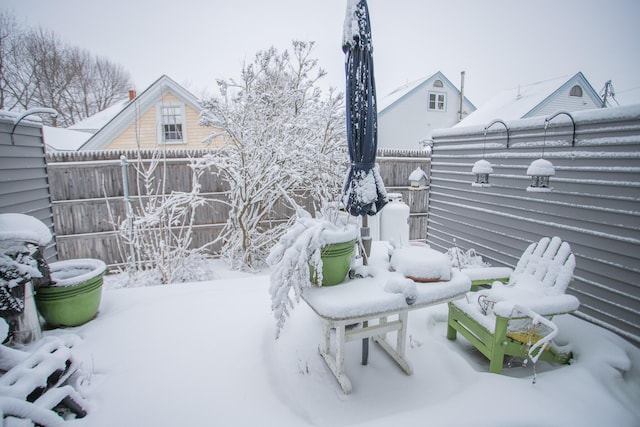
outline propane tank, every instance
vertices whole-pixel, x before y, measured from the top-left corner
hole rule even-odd
[[[399,193],[388,193],[388,202],[381,211],[379,215],[380,229],[380,240],[392,242],[397,247],[409,246],[409,220],[410,210],[409,206],[402,201],[402,195]]]

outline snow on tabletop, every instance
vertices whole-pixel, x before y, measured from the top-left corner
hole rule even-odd
[[[54,282],[54,286],[60,286],[60,287],[77,285],[94,277],[103,274],[106,269],[106,265],[103,261],[95,259],[74,259],[55,262],[49,264],[51,275]]]
[[[397,272],[385,271],[373,277],[369,277],[347,281],[340,285],[329,287],[312,287],[304,289],[303,298],[320,317],[337,320],[355,318],[410,308],[418,308],[454,299],[461,297],[470,290],[471,283],[468,277],[456,271],[448,281],[425,283],[415,283],[415,301],[412,306],[407,306],[406,297],[414,292],[412,287],[407,287],[404,276]]]
[[[451,276],[451,261],[448,255],[439,252],[428,247],[420,246],[409,246],[396,249],[391,256],[391,267],[405,276],[418,279],[433,280],[449,280]]]
[[[50,242],[52,238],[51,232],[47,226],[39,220],[32,216],[16,213],[0,214],[0,241],[26,242],[33,243],[44,246]]]

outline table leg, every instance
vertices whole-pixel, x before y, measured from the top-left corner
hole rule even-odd
[[[328,366],[340,385],[345,394],[350,394],[352,387],[350,380],[344,373],[344,357],[346,340],[345,325],[340,325],[335,327],[336,332],[335,337],[335,358],[331,353],[329,339],[332,325],[326,324],[325,327],[325,335],[323,338],[323,342],[319,347],[319,351]]]
[[[395,349],[390,345],[386,339],[386,334],[377,335],[373,337],[374,342],[378,343],[383,349],[386,352],[393,358],[407,375],[411,375],[413,371],[411,364],[404,357],[405,353],[406,339],[408,315],[408,311],[406,311],[399,314],[398,319],[400,326],[397,332],[396,348]],[[387,323],[386,317],[385,319],[381,318],[381,322]]]
[[[397,333],[397,342],[396,349],[399,355],[404,359],[405,354],[406,340],[408,317],[408,311],[404,311],[399,314],[399,319],[402,323],[402,327]]]
[[[367,365],[368,363],[369,347],[369,338],[368,337],[362,339],[362,360],[361,364],[363,365]],[[363,324],[363,328],[367,328],[368,326],[368,321],[364,321]]]

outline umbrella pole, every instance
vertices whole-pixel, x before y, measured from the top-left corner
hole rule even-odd
[[[364,250],[363,259],[363,264],[368,266],[368,260],[371,253],[371,246],[372,242],[370,232],[368,225],[368,217],[365,213],[362,218],[361,237]],[[369,338],[362,338],[362,358],[361,365],[368,365],[369,342]],[[363,321],[363,328],[368,328],[368,321]]]

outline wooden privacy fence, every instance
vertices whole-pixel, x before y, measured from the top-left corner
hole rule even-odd
[[[145,162],[152,161],[153,151],[122,151],[68,152],[46,154],[58,255],[59,260],[78,258],[98,258],[113,266],[125,262],[127,254],[119,248],[115,226],[126,217],[125,191],[121,156],[125,156],[129,162],[125,169],[128,182],[127,188],[134,211],[137,205],[146,201],[143,191],[139,191],[139,177],[133,165],[139,156]],[[410,235],[412,240],[424,240],[426,236],[426,225],[428,186],[423,186],[418,189],[409,189],[408,176],[419,166],[428,174],[430,164],[429,153],[421,150],[381,150],[377,156],[383,178],[389,192],[401,193],[411,210],[410,225]],[[229,216],[229,207],[223,202],[227,201],[228,186],[213,173],[206,173],[200,179],[200,194],[206,201],[206,205],[195,210],[195,222],[193,237],[193,246],[198,247],[214,241],[220,233]],[[165,195],[173,191],[190,192],[192,188],[192,172],[189,166],[191,158],[202,157],[208,150],[168,150],[162,152],[162,158],[155,174],[156,184],[162,183]],[[275,222],[286,220],[292,213],[281,205],[269,220]],[[208,248],[213,256],[219,253],[220,245],[213,245]]]

